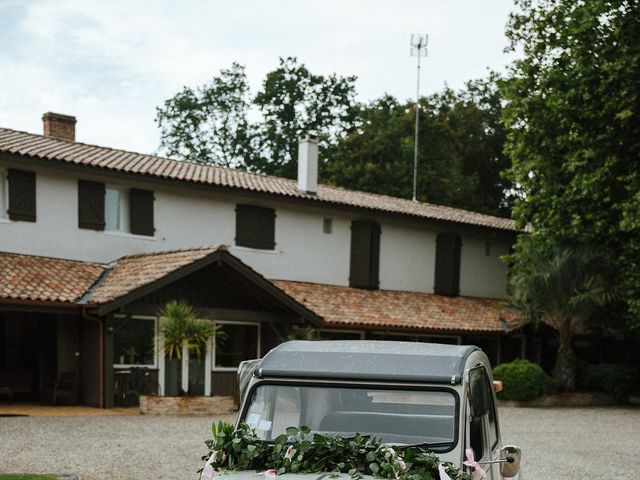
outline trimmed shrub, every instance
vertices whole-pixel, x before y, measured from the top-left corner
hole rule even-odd
[[[620,401],[627,397],[628,394],[632,392],[635,384],[638,379],[638,373],[636,368],[626,365],[602,363],[604,364],[591,364],[585,361],[579,361],[577,364],[577,383],[579,388],[583,390],[610,393],[616,400]]]
[[[506,400],[529,401],[544,395],[549,387],[547,376],[539,365],[533,363],[523,359],[519,359],[511,362],[499,365],[494,368],[493,375],[495,380],[499,380],[503,382],[503,391],[498,393],[498,398]]]

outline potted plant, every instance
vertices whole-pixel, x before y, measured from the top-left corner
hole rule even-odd
[[[180,375],[183,358],[187,352],[201,358],[206,351],[206,345],[211,338],[222,334],[221,327],[208,320],[199,319],[193,307],[185,301],[172,300],[163,306],[158,312],[158,316],[164,319],[159,331],[164,343],[164,351],[166,358],[166,368],[169,373],[168,377],[172,380],[171,385],[165,384],[168,393],[189,394],[180,388]]]

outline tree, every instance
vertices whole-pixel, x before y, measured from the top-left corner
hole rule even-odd
[[[356,77],[340,77],[334,74],[326,76],[313,74],[294,58],[280,59],[279,68],[267,74],[259,92],[252,98],[248,85],[244,67],[236,63],[206,84],[195,89],[187,87],[157,108],[156,122],[161,130],[161,150],[174,158],[189,160],[201,163],[228,166],[290,178],[297,176],[297,145],[299,135],[310,133],[318,136],[321,151],[354,126],[356,108],[354,84]],[[249,120],[253,114],[257,120]]]
[[[505,134],[501,118],[501,99],[497,84],[498,76],[493,73],[486,78],[468,83],[463,91],[455,92],[448,88],[440,93],[420,99],[420,142],[417,196],[419,200],[505,216],[509,214],[509,200],[506,194],[511,188],[510,181],[501,178],[500,172],[509,166],[508,158],[502,153]],[[407,198],[412,198],[415,106],[413,102],[402,103],[387,95],[361,108],[357,128],[330,148],[321,170],[322,176],[331,183],[349,188]]]
[[[556,362],[552,373],[555,381],[566,391],[575,390],[576,364],[572,344],[573,337],[577,331],[584,331],[592,314],[613,297],[607,279],[608,260],[594,248],[573,248],[565,246],[556,246],[549,251],[529,249],[526,256],[521,257],[519,269],[510,277],[510,302],[532,321],[543,321],[555,329],[559,342]]]
[[[247,168],[255,156],[253,142],[254,133],[248,120],[248,113],[250,105],[249,89],[244,67],[235,62],[230,69],[224,70],[208,84],[195,89],[187,87],[156,109],[157,113],[156,122],[161,130],[161,149],[169,156],[201,163],[243,168]]]
[[[339,77],[334,74],[326,76],[312,74],[303,64],[299,64],[295,58],[280,59],[279,68],[267,74],[260,91],[255,98],[255,103],[259,108],[262,115],[262,121],[258,128],[259,148],[264,155],[259,170],[266,173],[289,178],[295,178],[297,174],[297,162],[298,136],[309,132],[318,136],[321,156],[328,146],[354,128],[357,109],[355,99],[355,76]]]
[[[506,176],[517,186],[519,197],[515,204],[514,215],[520,226],[531,225],[532,233],[519,239],[513,258],[516,275],[528,256],[550,253],[555,245],[598,245],[608,252],[613,270],[609,285],[621,292],[619,314],[627,320],[626,327],[640,329],[640,118],[640,7],[638,2],[622,0],[594,0],[582,3],[569,0],[516,0],[518,11],[512,15],[507,30],[512,49],[522,52],[522,58],[514,62],[502,90],[507,103],[503,113],[508,132],[505,150],[513,163]]]

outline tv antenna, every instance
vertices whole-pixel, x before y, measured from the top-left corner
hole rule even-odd
[[[427,56],[428,34],[411,34],[411,56],[417,57],[417,73],[416,106],[415,131],[414,146],[414,158],[413,181],[413,202],[417,201],[417,178],[419,133],[420,89],[420,59]]]

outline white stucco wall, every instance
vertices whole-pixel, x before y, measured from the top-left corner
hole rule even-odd
[[[167,185],[127,182],[83,174],[82,179],[99,181],[122,188],[135,187],[153,189],[156,199],[154,207],[156,233],[153,238],[114,232],[100,232],[78,228],[77,183],[79,175],[56,169],[37,169],[36,185],[37,222],[11,222],[0,217],[0,251],[107,263],[125,255],[200,246],[219,243],[229,245],[231,253],[268,278],[313,282],[347,286],[349,280],[351,225],[354,215],[327,209],[297,206],[290,203],[227,196],[211,192]],[[380,289],[433,293],[437,228],[421,223],[381,218],[380,269]],[[508,252],[509,242],[492,239],[490,235],[463,233],[460,291],[462,295],[500,298],[505,294],[506,267],[497,257]],[[251,203],[276,209],[275,248],[272,252],[235,246],[235,203]],[[332,233],[323,233],[323,218],[332,218]],[[485,243],[489,239],[492,243],[491,256],[485,256]]]

